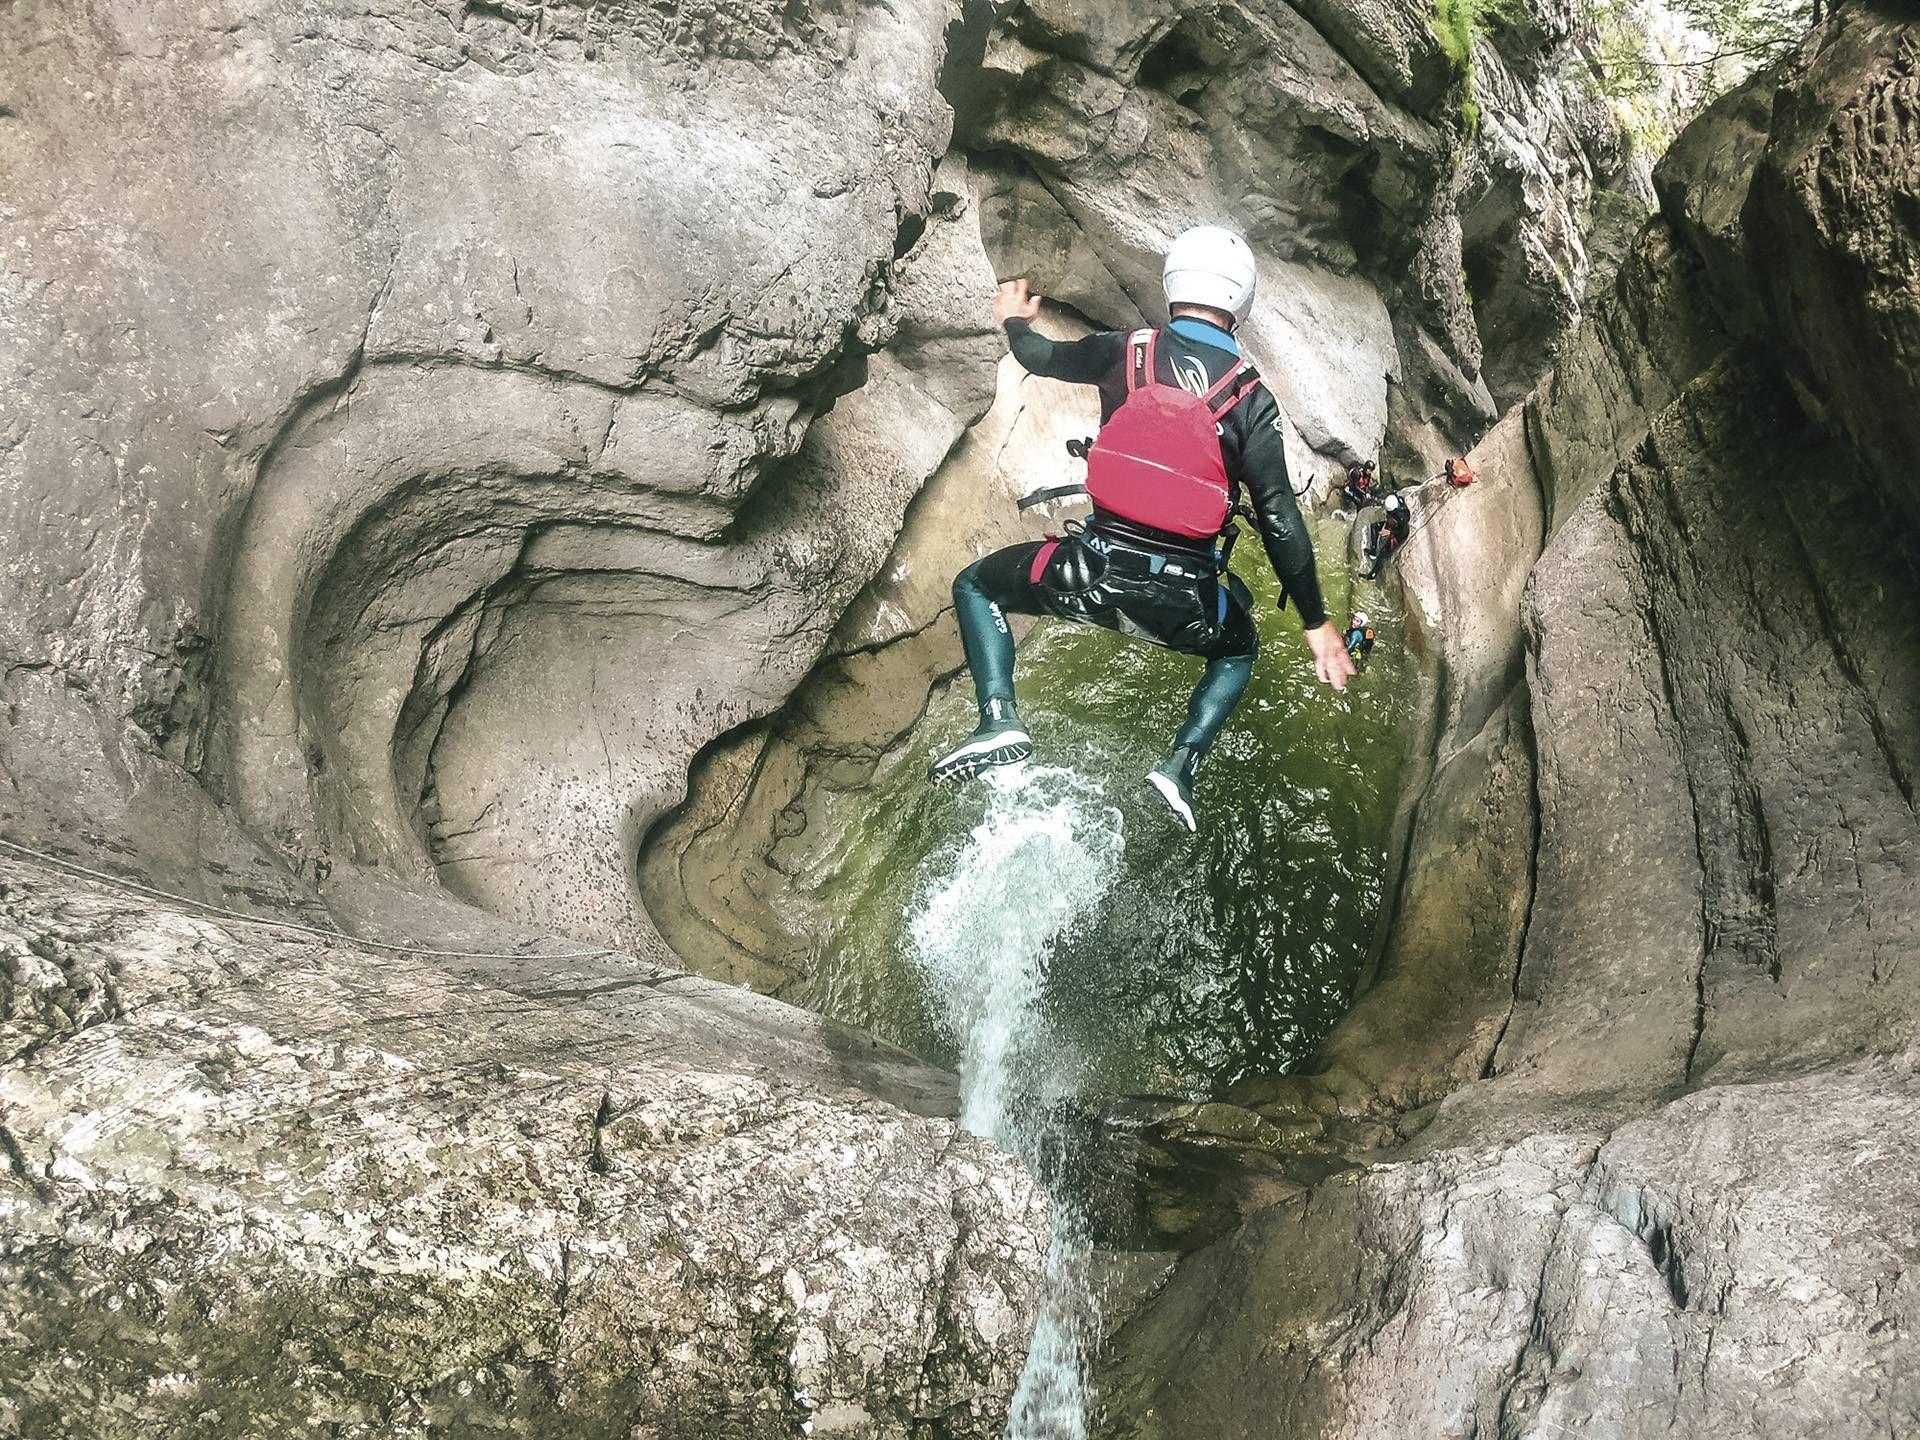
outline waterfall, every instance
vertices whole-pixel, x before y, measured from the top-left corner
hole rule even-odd
[[[923,866],[908,921],[909,948],[959,1055],[962,1128],[991,1138],[1036,1165],[1046,1139],[1050,1103],[1077,1094],[1081,1065],[1047,1020],[1045,982],[1052,947],[1082,918],[1094,914],[1119,873],[1123,837],[1121,816],[1093,782],[1058,767],[1023,765],[987,773],[985,815],[962,841],[933,854]],[[1084,1217],[1059,1195],[1033,1340],[1014,1401],[1008,1440],[1083,1440],[1087,1432],[1088,1365],[1100,1311],[1087,1273],[1091,1250]]]

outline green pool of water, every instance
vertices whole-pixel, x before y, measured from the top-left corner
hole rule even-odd
[[[1373,618],[1379,641],[1369,668],[1342,697],[1316,682],[1295,613],[1275,610],[1276,583],[1256,542],[1242,545],[1234,564],[1258,599],[1263,654],[1245,699],[1197,780],[1200,835],[1181,832],[1141,781],[1179,726],[1200,662],[1094,630],[1043,620],[1021,644],[1016,682],[1040,766],[1071,769],[1079,802],[1122,831],[1098,892],[1050,947],[1039,997],[1051,1037],[1072,1054],[1079,1094],[1162,1093],[1203,1097],[1248,1074],[1283,1072],[1306,1057],[1343,1010],[1374,933],[1412,688],[1397,609],[1370,583],[1349,597],[1341,526],[1323,535],[1322,579],[1338,625],[1355,597]],[[990,803],[983,785],[936,791],[923,778],[927,762],[975,723],[971,686],[964,675],[937,698],[910,740],[884,762],[871,789],[834,796],[834,827],[849,837],[823,871],[818,893],[837,922],[817,947],[817,971],[793,1000],[862,1026],[939,1064],[954,1065],[957,1049],[912,952],[911,922]],[[1007,906],[1039,903],[1049,875],[1009,876]]]

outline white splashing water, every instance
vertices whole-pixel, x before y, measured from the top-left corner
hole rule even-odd
[[[908,927],[911,950],[960,1055],[961,1124],[1032,1161],[1039,1154],[1047,1102],[1076,1093],[1080,1066],[1049,1024],[1044,1009],[1046,968],[1054,945],[1079,919],[1095,910],[1120,871],[1122,818],[1092,783],[1062,768],[1023,765],[987,772],[987,814],[958,847],[934,854],[924,865]],[[1014,1403],[1008,1440],[1083,1440],[1087,1432],[1087,1368],[1100,1317],[1087,1273],[1090,1249],[1083,1217],[1058,1203],[1036,1328]]]

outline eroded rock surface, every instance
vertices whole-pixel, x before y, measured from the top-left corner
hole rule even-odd
[[[1903,1064],[1768,1084],[1708,1089],[1607,1134],[1542,1134],[1491,1148],[1462,1147],[1340,1178],[1293,1204],[1273,1207],[1184,1265],[1142,1324],[1174,1336],[1153,1375],[1126,1369],[1104,1391],[1112,1434],[1248,1435],[1605,1434],[1877,1435],[1907,1433],[1914,1414],[1911,1258],[1920,1240],[1910,1204],[1920,1152],[1912,1144],[1913,1071]],[[1863,1188],[1856,1165],[1871,1166],[1876,1180]]]
[[[6,861],[5,1226],[0,1424],[30,1434],[391,1433],[432,1425],[590,1434],[791,1434],[808,1416],[852,1434],[997,1434],[1025,1351],[1048,1213],[1018,1164],[956,1134],[947,1079],[799,1012],[682,977],[635,901],[631,852],[705,742],[781,704],[884,558],[912,496],[991,399],[998,343],[970,298],[990,283],[938,85],[949,15],[944,5],[646,7],[222,2],[9,6],[0,54],[1,379],[0,834],[188,898],[445,952],[393,954],[262,930]]]
[[[186,914],[0,862],[0,1134],[8,1167],[0,1180],[0,1423],[17,1435],[292,1434],[390,1435],[420,1428],[599,1435],[788,1435],[816,1411],[863,1435],[996,1434],[1025,1342],[1044,1245],[1046,1200],[1013,1161],[937,1116],[951,1101],[942,1078],[861,1036],[749,995],[620,956],[537,940],[476,957],[398,954]]]

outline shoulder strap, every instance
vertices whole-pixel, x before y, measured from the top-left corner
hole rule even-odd
[[[1243,357],[1208,393],[1205,398],[1217,421],[1222,420],[1244,400],[1251,396],[1263,383],[1255,367]]]
[[[1018,500],[1017,507],[1021,512],[1046,504],[1069,498],[1085,496],[1087,492],[1083,484],[1068,484],[1036,490]]]
[[[1128,362],[1126,372],[1126,384],[1128,394],[1153,383],[1157,344],[1157,332],[1150,328],[1133,331],[1128,338]]]

